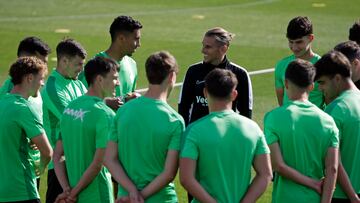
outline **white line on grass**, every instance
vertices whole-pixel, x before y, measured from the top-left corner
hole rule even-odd
[[[167,10],[142,11],[136,12],[125,12],[121,14],[125,14],[123,15],[138,16],[153,15],[169,13],[179,13],[199,11],[203,11],[216,10],[228,8],[246,8],[259,5],[268,4],[278,1],[279,0],[260,0],[258,1],[241,4],[236,4],[220,6],[205,7],[191,8],[171,9]],[[58,20],[81,19],[88,19],[101,18],[114,17],[119,15],[119,13],[104,13],[102,14],[91,14],[77,15],[55,16],[50,16],[28,17],[14,17],[0,18],[0,22],[9,22],[30,21],[37,21]]]
[[[273,68],[268,68],[270,69],[265,69],[254,71],[249,72],[250,77],[252,75],[256,75],[261,74],[274,72],[275,69]],[[135,91],[141,93],[142,93],[146,92],[148,88],[142,88],[144,89],[139,89]],[[177,87],[182,86],[183,83],[176,83],[174,87]]]

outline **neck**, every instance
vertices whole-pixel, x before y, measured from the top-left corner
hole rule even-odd
[[[159,85],[149,84],[149,88],[147,92],[143,95],[146,97],[154,99],[164,101],[162,102],[167,102],[168,93],[169,91],[169,87],[165,87],[161,85]]]
[[[350,78],[346,78],[340,85],[340,90],[341,92],[349,90],[356,90],[357,88],[354,83]]]
[[[290,100],[295,101],[299,101],[304,102],[308,100],[308,93],[306,92],[298,92],[291,94],[290,95],[288,91],[288,96]]]
[[[225,58],[225,55],[223,56],[217,60],[210,63],[213,64],[211,65],[217,66],[222,63]]]
[[[113,43],[112,43],[109,48],[105,51],[110,57],[116,61],[118,61],[122,59],[125,55],[125,53]]]
[[[17,86],[16,84],[10,92],[10,93],[14,94],[18,94],[22,96],[23,98],[28,99],[30,95],[30,94],[27,88],[25,87],[23,86],[25,85],[19,84]]]
[[[315,54],[312,50],[311,47],[309,50],[304,53],[305,54],[301,56],[298,58],[309,61],[313,58]]]
[[[215,112],[228,110],[232,110],[232,102],[228,100],[215,100],[215,101],[210,98],[206,98],[208,99],[208,102],[209,112]]]
[[[100,97],[98,98],[104,99],[105,97],[101,90],[100,89],[95,87],[91,85],[88,90],[86,94],[86,95],[91,96]]]

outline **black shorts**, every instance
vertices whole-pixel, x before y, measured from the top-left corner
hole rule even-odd
[[[47,186],[48,186],[46,194],[46,203],[52,203],[56,201],[57,196],[63,192],[62,188],[56,176],[54,169],[50,169],[51,170],[48,170]]]

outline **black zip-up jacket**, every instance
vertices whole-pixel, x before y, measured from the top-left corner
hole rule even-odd
[[[236,90],[238,91],[238,95],[236,99],[233,103],[233,110],[240,113],[242,115],[251,119],[252,113],[252,106],[253,102],[252,93],[252,87],[250,77],[245,69],[231,62],[225,57],[222,63],[216,66],[208,63],[200,62],[196,64],[190,66],[185,76],[182,88],[181,89],[178,106],[178,112],[183,116],[186,126],[204,116],[209,114],[208,106],[206,98],[204,97],[203,90],[205,85],[204,80],[205,76],[212,70],[215,68],[220,68],[232,71],[236,75],[238,82]]]

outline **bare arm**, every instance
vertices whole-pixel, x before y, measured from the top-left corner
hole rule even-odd
[[[66,193],[68,195],[70,194],[71,188],[69,183],[67,174],[66,169],[64,154],[63,143],[62,145],[62,140],[58,140],[56,143],[53,159],[54,163],[54,169],[58,180],[65,194]]]
[[[337,180],[341,187],[352,203],[358,203],[360,202],[360,198],[357,195],[353,188],[349,178],[342,164],[341,159],[340,152],[339,154],[339,163]]]
[[[53,154],[53,151],[47,138],[45,134],[41,134],[37,136],[36,136],[31,139],[31,142],[35,144],[40,152],[40,157],[41,155],[39,169],[38,174],[42,174],[50,161]]]
[[[280,175],[297,183],[308,187],[316,191],[320,194],[321,192],[321,187],[322,183],[321,180],[316,180],[302,174],[296,170],[288,166],[284,161],[282,157],[281,151],[278,143],[277,142],[270,145],[269,146],[271,153],[271,160],[273,168],[273,170],[277,172]]]
[[[196,162],[197,161],[192,159],[186,158],[181,158],[180,161],[180,181],[184,188],[195,198],[201,202],[214,203],[216,203],[216,200],[207,193],[207,192],[200,184],[195,178]]]
[[[272,178],[272,172],[270,160],[270,155],[268,154],[262,154],[261,155],[257,155],[254,159],[253,166],[256,172],[256,174],[253,180],[246,193],[241,201],[241,203],[247,203],[256,202],[256,201],[265,191]]]
[[[135,185],[130,179],[127,175],[119,161],[118,156],[118,144],[112,141],[109,141],[106,150],[105,157],[105,161],[104,163],[111,173],[113,178],[127,190],[129,194],[130,199],[136,202],[143,202],[143,199],[140,193],[137,189]]]
[[[170,150],[167,152],[167,156],[166,158],[164,171],[160,174],[150,183],[141,191],[141,193],[144,199],[145,199],[152,195],[161,189],[172,181],[173,181],[176,175],[178,167],[178,157],[179,152],[174,150]]]
[[[284,93],[284,89],[282,88],[276,88],[276,94],[279,106],[282,106],[283,104]]]
[[[92,162],[86,170],[75,187],[71,189],[70,198],[72,199],[76,199],[76,198],[81,191],[85,188],[94,180],[101,170],[103,166],[103,162],[104,158],[105,150],[104,148],[97,148],[95,152],[94,158]]]
[[[324,181],[323,190],[321,198],[321,203],[330,203],[332,198],[333,193],[335,188],[337,174],[338,162],[338,148],[330,147],[327,152],[325,160],[325,177]]]

